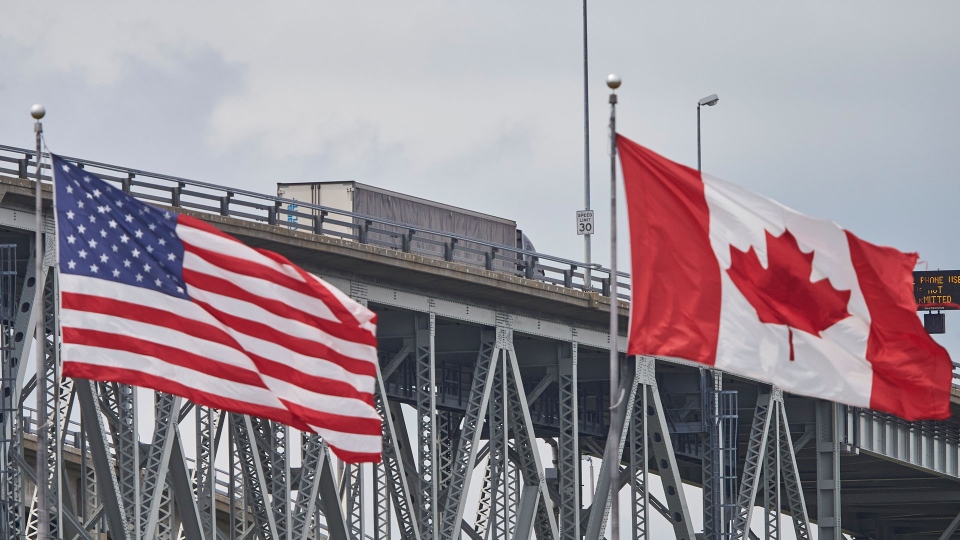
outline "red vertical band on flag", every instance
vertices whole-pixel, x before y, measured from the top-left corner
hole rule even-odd
[[[907,420],[930,419],[944,419],[950,416],[949,397],[952,380],[952,363],[946,351],[927,334],[916,314],[912,272],[917,260],[917,254],[904,254],[892,248],[880,247],[862,240],[846,231],[852,261],[871,319],[866,356],[873,368],[873,377],[870,408],[890,412]]]
[[[628,354],[637,354],[678,357],[712,365],[715,361],[720,321],[721,299],[721,271],[709,240],[709,212],[699,172],[664,158],[618,134],[617,145],[622,165],[630,226],[632,269],[632,291]]]

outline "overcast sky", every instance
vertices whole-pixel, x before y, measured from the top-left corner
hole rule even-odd
[[[355,180],[516,220],[541,252],[582,259],[582,240],[574,234],[574,212],[583,207],[582,5],[576,1],[479,2],[153,2],[14,2],[4,7],[6,24],[0,25],[0,145],[32,146],[31,103],[47,105],[46,137],[55,152],[269,193],[277,182]],[[703,161],[705,171],[776,199],[807,214],[832,219],[869,241],[918,252],[931,268],[960,269],[960,188],[955,162],[960,152],[960,3],[944,1],[683,2],[606,1],[590,5],[590,110],[594,207],[598,209],[595,261],[608,262],[608,189],[606,75],[614,70],[623,76],[618,125],[622,133],[677,161],[696,166],[696,101],[717,92],[721,102],[703,115]],[[945,343],[960,359],[960,316],[950,315]]]

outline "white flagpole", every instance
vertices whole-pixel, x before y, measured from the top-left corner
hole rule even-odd
[[[610,106],[610,162],[611,184],[610,201],[611,207],[610,236],[611,242],[610,265],[610,389],[610,428],[607,444],[607,462],[610,479],[611,529],[611,540],[619,540],[620,517],[619,512],[619,444],[621,420],[618,413],[619,397],[619,360],[618,349],[619,321],[617,291],[617,222],[616,215],[617,205],[616,156],[617,152],[616,139],[616,112],[617,96],[615,91],[622,84],[619,75],[612,74],[607,77],[607,84],[611,91],[609,100]]]
[[[48,474],[47,435],[46,393],[47,393],[44,365],[44,355],[45,327],[43,299],[44,284],[42,278],[43,258],[44,254],[43,239],[42,196],[42,147],[42,125],[40,121],[45,115],[45,107],[36,103],[31,109],[31,116],[36,120],[34,128],[36,139],[35,227],[35,266],[36,294],[33,306],[36,314],[35,349],[37,385],[37,499],[38,521],[38,540],[49,540],[49,521],[47,483]]]

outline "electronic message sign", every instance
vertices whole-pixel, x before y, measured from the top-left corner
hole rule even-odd
[[[952,271],[913,271],[915,299],[919,310],[938,309],[960,309],[960,270]]]

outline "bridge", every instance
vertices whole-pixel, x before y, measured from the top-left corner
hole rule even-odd
[[[377,312],[380,362],[376,403],[383,417],[383,464],[357,466],[336,462],[317,435],[299,434],[280,424],[194,405],[163,393],[58,377],[55,251],[48,170],[43,168],[45,252],[42,275],[35,275],[33,255],[35,153],[0,145],[0,327],[2,338],[0,389],[0,538],[36,538],[40,507],[45,506],[55,537],[89,539],[409,539],[604,539],[609,513],[609,467],[618,467],[626,538],[650,538],[673,534],[677,539],[804,538],[836,539],[953,538],[960,522],[960,388],[953,388],[953,418],[942,422],[907,422],[885,414],[786,394],[765,384],[669,358],[626,357],[624,335],[610,336],[606,325],[612,301],[626,332],[629,276],[562,258],[352,213],[284,199],[145,171],[68,157],[134,196],[205,220],[253,246],[271,249],[322,277]],[[619,437],[621,460],[601,463],[594,483],[583,468],[584,458],[602,459],[609,426],[608,356],[611,346],[620,350],[623,398],[618,405],[628,419]],[[31,334],[44,320],[44,363],[38,370],[28,361]],[[46,440],[49,475],[37,478],[37,440]],[[45,407],[49,423],[37,426],[33,406]],[[38,505],[37,484],[47,485],[48,504]],[[37,376],[46,379],[47,394],[37,397]],[[43,305],[33,306],[40,286]]]

